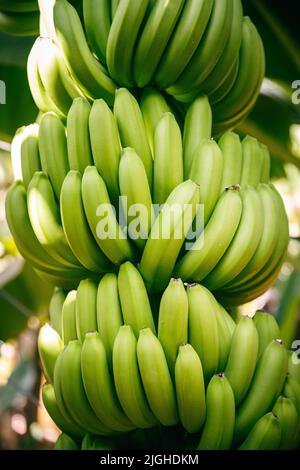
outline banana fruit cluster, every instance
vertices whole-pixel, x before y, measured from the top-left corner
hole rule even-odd
[[[138,271],[129,261],[121,266],[118,274],[106,274],[98,284],[88,279],[81,281],[77,290],[66,293],[60,289],[56,290],[50,304],[50,324],[41,327],[38,342],[40,356],[47,382],[43,389],[43,399],[46,409],[63,433],[57,444],[57,449],[73,448],[72,438],[85,449],[107,449],[118,448],[124,438],[128,439],[138,431],[177,426],[178,433],[187,432],[185,445],[199,449],[286,449],[296,445],[300,422],[300,400],[299,365],[295,365],[292,353],[288,353],[281,341],[279,328],[274,317],[259,311],[253,317],[241,317],[237,324],[204,286],[195,283],[186,285],[178,278],[173,278],[159,300],[158,312],[152,307],[143,281]]]
[[[161,93],[152,88],[146,89],[138,102],[128,90],[121,88],[116,93],[113,112],[102,98],[91,105],[83,96],[75,98],[68,112],[65,128],[58,114],[50,112],[44,114],[39,123],[20,129],[13,142],[12,153],[14,170],[17,181],[10,189],[6,201],[7,219],[20,253],[53,284],[67,288],[76,287],[82,278],[93,278],[115,270],[126,261],[137,263],[150,293],[163,292],[173,274],[187,282],[200,282],[214,292],[224,305],[239,305],[259,296],[274,282],[282,265],[288,242],[288,225],[283,203],[275,188],[269,183],[270,159],[268,149],[254,138],[247,136],[241,142],[239,136],[231,132],[224,133],[218,142],[212,139],[212,111],[207,97],[201,96],[194,101],[183,120],[169,105]],[[101,228],[107,223],[109,227],[104,237]],[[98,207],[108,208],[102,214]]]
[[[115,90],[120,87],[135,89],[153,85],[167,94],[183,112],[201,94],[207,95],[212,106],[214,121],[214,132],[218,134],[237,125],[251,110],[258,96],[265,70],[264,50],[260,36],[249,17],[244,17],[241,0],[174,0],[170,1],[132,0],[84,0],[73,6],[68,0],[51,1],[39,0],[41,13],[40,37],[33,46],[28,62],[28,78],[33,97],[37,105],[43,112],[53,111],[66,115],[71,99],[81,94],[90,100],[103,98],[109,105],[113,105]]]
[[[40,15],[39,11],[38,0],[0,0],[0,32],[11,35],[26,36],[35,35],[39,33],[39,21]]]

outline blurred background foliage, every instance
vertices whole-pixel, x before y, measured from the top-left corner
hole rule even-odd
[[[36,340],[38,329],[47,318],[47,307],[52,290],[51,286],[42,281],[18,254],[6,224],[4,206],[5,194],[12,181],[10,154],[10,144],[14,134],[19,127],[35,121],[38,111],[31,97],[27,82],[26,69],[27,57],[35,37],[13,37],[0,33],[0,80],[6,84],[6,104],[0,104],[0,448],[51,448],[59,432],[44,410],[40,400],[40,386],[43,381],[37,357]],[[264,309],[277,316],[285,343],[290,347],[299,334],[300,300],[300,37],[296,2],[292,0],[243,0],[244,10],[254,21],[263,39],[266,53],[266,76],[256,107],[237,130],[241,135],[249,133],[268,145],[272,154],[272,177],[284,200],[290,223],[290,243],[288,257],[275,286],[260,298],[240,308],[240,313],[252,314],[258,309]]]

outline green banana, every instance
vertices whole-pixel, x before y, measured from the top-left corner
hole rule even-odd
[[[278,418],[281,425],[281,439],[279,447],[282,450],[289,449],[293,443],[298,429],[298,416],[296,408],[292,400],[281,395],[277,400],[272,410],[275,416]]]
[[[113,372],[116,391],[121,405],[125,413],[133,424],[139,428],[149,428],[155,425],[156,421],[150,409],[145,396],[138,367],[137,356],[137,341],[131,328],[128,324],[120,327],[119,331],[115,339],[113,350]]]
[[[207,223],[213,211],[219,196],[221,188],[221,182],[223,170],[223,156],[221,151],[216,142],[210,139],[205,139],[199,144],[194,153],[193,160],[191,164],[188,176],[191,180],[197,183],[200,187],[200,202],[204,207],[204,226]]]
[[[106,47],[111,24],[110,0],[83,0],[83,14],[85,30],[88,41],[92,49],[102,63],[106,63]]]
[[[83,343],[85,337],[87,332],[97,330],[97,285],[92,279],[86,279],[81,281],[78,287],[76,297],[76,326],[77,336],[79,340]]]
[[[209,100],[212,106],[221,101],[229,94],[233,87],[236,81],[237,76],[239,71],[239,56],[238,56],[232,66],[226,78],[223,83],[221,83],[219,87],[209,94]]]
[[[146,130],[141,110],[137,101],[131,93],[126,88],[121,88],[116,91],[114,106],[114,114],[117,121],[122,147],[132,147],[137,153],[143,162],[147,175],[149,186],[152,189],[152,170],[153,162],[150,147],[148,142]]]
[[[206,414],[206,409],[205,392],[202,365],[199,357],[191,345],[187,344],[182,344],[179,348],[178,354],[175,365],[175,375],[176,393],[179,415],[181,423],[188,433],[195,433],[200,431],[205,420]]]
[[[67,145],[69,164],[71,170],[77,170],[83,173],[86,167],[92,164],[93,160],[89,134],[89,118],[91,110],[91,107],[88,101],[84,97],[79,97],[74,100],[67,117]]]
[[[133,72],[135,82],[139,88],[143,88],[150,83],[155,72],[159,64],[161,57],[168,46],[168,42],[176,25],[178,19],[184,5],[184,0],[175,0],[166,3],[165,0],[157,0],[154,4],[152,9],[145,23],[141,34],[137,43],[133,61]]]
[[[242,162],[241,183],[242,187],[248,184],[256,187],[260,181],[260,179],[262,168],[262,154],[260,146],[258,142],[255,138],[250,136],[246,136],[242,142]]]
[[[258,333],[259,338],[258,357],[259,358],[265,350],[271,341],[280,338],[280,330],[277,322],[274,316],[266,312],[261,311],[257,311],[253,318],[254,323]]]
[[[164,292],[160,301],[158,327],[158,338],[164,350],[169,369],[173,376],[179,345],[186,344],[188,340],[188,300],[183,283],[180,279],[172,278],[168,286]]]
[[[181,131],[172,113],[165,113],[161,118],[157,124],[154,135],[154,152],[153,181],[153,199],[155,204],[164,204],[170,194],[174,188],[183,182],[183,153]]]
[[[137,344],[137,355],[139,368],[145,392],[151,409],[157,419],[165,426],[177,425],[178,417],[175,392],[170,375],[166,358],[161,343],[149,328],[143,328],[140,332]]]
[[[81,187],[82,198],[84,209],[89,226],[98,245],[107,258],[114,264],[118,265],[127,260],[135,260],[135,251],[131,243],[126,237],[116,218],[115,209],[111,204],[106,186],[96,167],[92,166],[88,166],[85,170],[82,178]]]
[[[76,301],[77,291],[72,289],[67,295],[63,304],[62,309],[62,338],[65,345],[67,345],[70,341],[78,339],[76,325]]]
[[[213,0],[187,0],[183,7],[182,13],[171,38],[168,43],[160,62],[154,78],[156,85],[161,89],[165,89],[174,84],[184,71],[187,65],[188,65],[202,38],[209,20],[213,4]]]
[[[71,437],[64,433],[61,433],[57,439],[54,448],[54,450],[66,451],[70,451],[79,450],[79,449],[76,443]]]
[[[53,329],[58,333],[61,338],[62,336],[62,309],[66,296],[65,292],[60,288],[56,288],[51,298],[49,306],[49,311],[50,323]]]
[[[223,450],[230,449],[232,441],[234,429],[235,412],[234,395],[226,376],[222,373],[221,373],[212,377],[208,385],[206,393],[206,419],[199,443],[196,449],[205,450]]]
[[[278,418],[271,412],[261,417],[255,424],[249,433],[245,440],[239,448],[239,450],[271,450],[278,449],[280,445],[281,440],[282,430],[281,424]]]
[[[212,117],[211,108],[207,96],[199,96],[189,107],[185,117],[183,138],[184,172],[185,178],[189,173],[194,156],[196,150],[203,139],[208,139],[211,137],[212,125]]]
[[[88,400],[96,415],[108,428],[121,432],[127,432],[135,428],[122,410],[117,398],[112,377],[110,376],[105,348],[100,336],[98,332],[88,332],[85,336],[83,343],[81,354],[81,367],[83,383]]]
[[[228,187],[232,185],[236,185],[240,184],[242,165],[242,147],[239,136],[232,132],[226,132],[219,140],[218,144],[222,152],[223,156],[223,173],[221,183],[221,191]]]
[[[180,259],[176,265],[174,273],[186,281],[196,280],[199,282],[207,276],[214,268],[221,259],[233,240],[239,225],[242,213],[242,202],[239,186],[229,186],[223,193],[219,199],[208,223],[189,251]]]
[[[136,41],[138,34],[147,10],[148,0],[141,0],[137,2],[134,0],[122,0],[119,5],[115,13],[109,33],[107,42],[106,53],[107,65],[110,76],[119,84],[128,88],[132,87],[134,84],[133,71],[131,65],[133,58]]]
[[[57,115],[53,113],[47,113],[42,116],[40,121],[38,137],[38,141],[41,165],[44,172],[47,173],[53,187],[57,199],[59,200],[61,188],[64,179],[69,170],[68,154],[67,147],[67,141],[65,129],[61,121]]]
[[[286,375],[288,366],[287,353],[281,341],[282,340],[273,340],[264,351],[259,361],[247,395],[237,410],[235,426],[235,441],[239,442],[243,440],[257,421],[270,409],[280,394],[282,390]]]
[[[175,265],[177,257],[188,233],[198,210],[200,191],[198,185],[190,180],[187,180],[176,187],[171,193],[156,219],[153,225],[143,253],[139,268],[146,282],[147,287],[150,292],[156,292],[164,289],[167,284]]]
[[[119,169],[119,183],[123,213],[126,218],[127,232],[130,238],[142,252],[147,240],[148,235],[155,218],[155,214],[152,203],[151,191],[149,187],[145,168],[142,161],[133,148],[125,148],[122,152]]]
[[[227,312],[220,304],[216,302],[217,305],[216,310],[216,315],[218,327],[219,347],[219,358],[217,372],[221,372],[225,369],[230,351],[232,340],[233,335],[235,328],[235,323]]]
[[[158,123],[162,117],[164,113],[171,112],[171,110],[167,102],[162,94],[156,89],[151,87],[148,87],[143,90],[143,93],[140,99],[140,108],[142,113],[149,144],[152,154],[154,154],[154,136],[156,127]]]
[[[298,419],[298,429],[300,426],[300,386],[296,379],[289,374],[288,374],[284,385],[283,394],[286,397],[292,400],[297,411]]]
[[[258,354],[259,337],[254,323],[251,317],[242,316],[237,325],[233,334],[230,351],[227,364],[225,370],[225,374],[230,383],[234,394],[236,407],[238,406],[246,395],[255,371]]]
[[[112,112],[104,100],[95,100],[92,106],[89,118],[89,131],[92,153],[94,164],[105,182],[110,198],[115,206],[116,208],[118,204],[119,188],[119,183],[118,176],[121,151],[120,141],[116,119]]]
[[[26,190],[35,172],[41,170],[41,164],[39,150],[39,141],[38,137],[39,133],[39,127],[36,123],[22,128],[22,132],[15,135],[14,141],[18,139],[19,152],[14,151],[13,144],[11,150],[12,160],[18,158],[21,164],[22,179],[24,183]],[[15,177],[16,179],[20,179],[16,175],[16,171],[14,171]],[[19,158],[13,154],[15,153],[19,153]]]
[[[38,349],[40,358],[45,376],[48,382],[53,383],[54,366],[57,358],[63,348],[63,342],[58,334],[49,324],[45,324],[39,331],[38,340]]]
[[[65,61],[72,75],[80,88],[84,90],[85,94],[90,98],[103,98],[109,105],[113,104],[115,85],[112,80],[108,77],[106,69],[100,64],[89,49],[86,40],[79,16],[75,8],[67,0],[61,0],[55,3],[53,15],[57,44],[61,49]]]
[[[97,273],[105,272],[110,269],[111,264],[98,247],[88,226],[84,210],[81,193],[81,177],[79,171],[71,170],[67,175],[62,186],[60,198],[60,208],[63,227],[67,240],[74,254],[84,267],[90,271]]]
[[[150,328],[153,333],[155,333],[155,327],[147,291],[142,278],[136,267],[131,262],[125,262],[120,266],[118,277],[118,289],[124,323],[130,325],[137,338],[140,330],[144,328]]]

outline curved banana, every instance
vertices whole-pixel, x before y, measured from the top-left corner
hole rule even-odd
[[[149,187],[145,168],[142,161],[135,151],[131,148],[125,148],[122,152],[119,169],[119,183],[121,198],[121,202],[126,220],[127,232],[130,238],[142,252],[147,240],[148,235],[155,218],[155,214],[152,203],[151,191]]]
[[[104,100],[94,100],[89,118],[89,130],[92,153],[94,164],[105,182],[111,200],[116,207],[118,206],[119,186],[119,165],[121,154],[121,150],[120,141],[116,119],[112,112]]]
[[[234,429],[235,411],[234,395],[230,385],[224,374],[221,373],[212,377],[208,385],[206,393],[206,419],[199,443],[196,449],[205,450],[223,450],[230,449],[232,441]]]
[[[144,328],[150,328],[153,333],[156,332],[147,291],[142,278],[136,267],[131,262],[125,262],[120,266],[118,277],[118,289],[122,312],[124,323],[130,325],[137,338],[140,330]]]
[[[61,433],[57,439],[54,448],[54,450],[61,451],[70,451],[79,450],[79,449],[76,443],[71,437],[64,433]]]
[[[115,84],[107,74],[106,70],[97,60],[89,49],[86,40],[79,16],[75,8],[66,0],[59,0],[54,6],[53,17],[56,36],[56,40],[62,52],[67,65],[72,75],[80,87],[89,98],[103,98],[109,105],[113,104],[115,88]]]
[[[194,153],[203,139],[208,139],[211,137],[212,127],[212,111],[207,97],[201,95],[190,105],[186,114],[184,125],[183,142],[184,176],[187,177],[194,157]]]
[[[189,63],[202,38],[208,23],[213,5],[213,0],[188,0],[185,3],[180,17],[172,36],[169,40],[154,77],[155,84],[161,89],[166,89],[175,83],[186,67]]]
[[[28,126],[24,127],[17,131],[16,135],[14,137],[11,148],[11,155],[14,175],[15,179],[22,179],[26,190],[35,172],[41,170],[41,164],[39,150],[39,139],[38,141],[39,128],[38,124],[33,124]]]
[[[242,161],[241,184],[242,187],[247,184],[256,187],[260,181],[260,178],[262,170],[262,162],[263,158],[261,148],[256,138],[250,136],[246,136],[242,142]]]
[[[82,200],[86,217],[92,233],[98,245],[107,258],[114,264],[118,265],[127,260],[135,260],[135,251],[131,243],[127,238],[117,220],[115,210],[110,201],[106,186],[96,167],[92,166],[88,166],[85,170],[82,178],[81,187]]]
[[[152,189],[152,170],[153,162],[150,148],[147,137],[146,129],[141,110],[137,101],[131,93],[126,88],[121,88],[116,91],[113,111],[117,121],[122,147],[132,147],[143,161],[147,175],[149,186]]]
[[[145,246],[139,268],[146,282],[147,287],[150,292],[155,292],[163,290],[166,286],[175,266],[176,260],[198,210],[200,195],[200,191],[198,185],[190,180],[187,180],[176,187],[171,193],[156,219],[153,225],[148,239]]]
[[[92,164],[93,160],[90,141],[89,130],[89,118],[91,110],[91,107],[88,101],[84,97],[79,97],[74,100],[70,109],[69,110],[67,118],[67,145],[69,164],[71,170],[79,170],[82,174],[87,166]]]
[[[78,339],[76,325],[76,299],[77,291],[73,290],[68,293],[62,307],[62,338],[65,345],[67,345],[70,341]]]
[[[207,276],[214,268],[221,259],[228,248],[235,235],[239,225],[242,214],[242,202],[239,186],[229,186],[223,193],[219,199],[209,221],[203,231],[189,250],[177,263],[174,271],[175,275],[186,281],[190,281],[195,280],[199,282]]]
[[[149,328],[145,328],[140,331],[137,346],[137,355],[139,368],[145,392],[151,409],[157,419],[165,426],[177,425],[178,417],[175,392],[170,375],[166,358],[161,343]]]
[[[262,311],[258,311],[254,314],[253,320],[257,330],[259,338],[258,357],[259,358],[271,341],[280,338],[280,329],[278,324],[274,316],[266,312]]]
[[[152,9],[147,19],[137,43],[133,61],[133,72],[135,82],[139,88],[143,88],[150,83],[162,56],[168,45],[169,40],[175,27],[184,5],[184,0],[174,0],[166,3],[165,0],[157,0],[154,4]]]
[[[255,371],[258,354],[259,337],[254,323],[251,317],[242,316],[237,325],[233,334],[230,351],[227,364],[225,370],[225,374],[231,385],[234,394],[236,407],[238,406],[245,396],[248,390]]]
[[[232,66],[226,78],[223,83],[221,83],[219,87],[209,94],[209,100],[212,106],[221,101],[229,94],[233,87],[236,81],[237,76],[239,71],[239,56],[238,56]]]
[[[219,197],[221,190],[221,182],[223,170],[223,156],[221,151],[216,142],[210,139],[203,139],[195,151],[188,175],[189,178],[200,186],[200,203],[203,204],[204,210],[204,225],[206,225],[213,211]]]
[[[86,394],[90,404],[98,418],[109,428],[121,432],[127,432],[135,428],[122,410],[117,398],[112,377],[110,375],[104,344],[99,333],[95,332],[88,332],[85,336],[83,343],[81,354],[81,364],[82,378]]]
[[[158,327],[158,338],[163,348],[170,371],[173,377],[175,364],[179,346],[188,342],[188,298],[182,281],[179,279],[172,278],[168,286],[164,292],[161,298],[159,310]]]
[[[300,426],[300,387],[299,383],[295,380],[296,379],[289,374],[288,374],[284,385],[283,394],[286,397],[292,400],[297,411],[298,417],[298,430]]]
[[[287,357],[287,353],[281,341],[282,340],[274,340],[268,346],[263,353],[256,369],[254,376],[247,394],[245,398],[237,410],[235,426],[235,441],[240,442],[245,438],[255,424],[270,408],[281,393],[286,376],[288,363]]]
[[[290,449],[294,441],[298,428],[298,416],[296,408],[292,400],[281,395],[277,400],[274,406],[272,411],[277,418],[278,418],[281,425],[281,439],[279,447],[280,450]]]
[[[121,0],[113,18],[107,41],[106,53],[107,65],[110,76],[119,84],[128,88],[132,87],[134,83],[132,64],[135,46],[137,37],[148,7],[148,0],[141,0],[137,2],[134,0]]]
[[[223,155],[223,171],[221,183],[221,191],[230,186],[240,184],[241,179],[242,161],[242,147],[239,136],[232,132],[227,132],[219,139],[218,144]]]
[[[191,284],[187,286],[188,308],[188,334],[189,342],[195,350],[199,356],[202,364],[204,376],[206,383],[210,380],[211,376],[215,373],[218,367],[219,359],[219,337],[217,317],[218,312],[216,303],[212,294],[204,287],[198,284]]]
[[[236,326],[234,322],[230,316],[224,308],[216,301],[216,315],[218,328],[219,344],[219,358],[217,372],[221,372],[225,369],[228,359],[231,347],[232,339],[234,331]]]
[[[245,440],[239,448],[239,450],[274,450],[279,448],[281,440],[282,430],[281,423],[277,417],[271,411],[263,416],[257,421]]]
[[[165,112],[157,124],[154,135],[154,145],[153,188],[153,200],[155,204],[164,204],[173,189],[178,185],[183,182],[183,152],[181,132],[180,128],[175,119],[174,114]]]
[[[58,334],[49,324],[45,324],[40,330],[38,336],[38,349],[40,358],[45,376],[48,382],[53,383],[53,378],[55,363],[59,355],[63,348],[63,342]]]
[[[108,37],[111,25],[111,13],[110,8],[111,0],[83,0],[83,13],[85,32],[89,43],[92,49],[102,63],[106,64],[106,49]]]
[[[57,115],[51,112],[43,115],[40,121],[38,137],[38,141],[42,170],[47,173],[53,187],[57,199],[59,199],[62,184],[65,177],[69,170],[68,154],[67,147],[67,141],[65,129],[61,121]]]
[[[50,323],[53,329],[58,333],[61,338],[62,336],[62,309],[66,296],[65,292],[60,288],[55,288],[54,292],[51,298],[49,305],[49,311]]]
[[[205,420],[206,414],[206,410],[205,391],[202,365],[199,357],[191,345],[187,344],[182,344],[179,348],[178,354],[175,365],[175,376],[176,392],[178,411],[181,423],[188,433],[195,433],[200,431]]]
[[[93,272],[100,273],[108,271],[111,265],[96,243],[88,225],[85,214],[81,194],[81,177],[79,171],[70,171],[67,175],[62,185],[60,199],[60,208],[63,227],[67,240],[72,250],[76,257],[85,268]]]
[[[139,428],[149,428],[155,425],[156,421],[150,409],[145,396],[138,367],[137,356],[137,341],[131,328],[129,325],[121,326],[115,340],[113,350],[113,372],[116,391],[121,405],[125,413],[133,424]]]
[[[81,281],[78,287],[76,295],[76,326],[77,336],[79,340],[83,343],[87,332],[97,330],[97,285],[92,279],[86,279]]]

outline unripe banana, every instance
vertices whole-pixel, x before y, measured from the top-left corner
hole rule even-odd
[[[112,365],[112,354],[115,337],[116,337],[120,327],[123,323],[123,320],[118,289],[118,280],[116,274],[112,273],[106,273],[100,281],[97,293],[97,322],[98,330],[101,334],[101,337],[106,350],[107,360],[111,368]]]
[[[81,355],[82,347],[79,341],[77,340],[69,342],[69,343],[64,350],[62,357],[61,370],[61,390],[65,404],[69,412],[73,419],[89,432],[102,435],[111,435],[113,432],[98,419],[94,413],[89,403],[85,393],[81,372]]]
[[[16,170],[14,167],[16,165],[16,160],[19,161],[18,168],[21,164],[21,169],[22,179],[26,188],[27,188],[35,172],[41,170],[41,164],[39,150],[38,139],[39,127],[37,124],[33,124],[20,129],[14,138],[11,149],[11,158],[12,158],[15,179],[20,179],[21,175],[20,174],[16,175]],[[17,149],[16,147],[17,139],[18,140]],[[15,165],[14,164],[15,159]]]
[[[125,413],[133,424],[140,428],[149,428],[155,425],[156,421],[150,409],[145,396],[138,367],[137,356],[137,341],[131,328],[129,325],[121,326],[115,340],[113,350],[113,368],[114,380],[117,394],[122,407]]]
[[[138,270],[132,263],[128,262],[121,265],[118,276],[118,289],[124,322],[125,324],[130,325],[137,338],[140,330],[144,328],[150,328],[155,333],[155,327],[150,304],[146,288],[142,278]]]
[[[38,137],[39,137],[39,148],[41,164],[43,171],[47,173],[53,187],[57,199],[59,199],[62,184],[65,177],[69,170],[68,154],[67,147],[67,142],[65,129],[61,121],[57,115],[53,113],[46,113],[41,118]]]
[[[120,2],[120,0],[110,0],[111,6],[110,4],[111,9],[110,7],[111,15],[111,19],[113,20],[115,15]]]
[[[296,408],[292,400],[281,395],[277,400],[274,406],[272,411],[277,418],[278,418],[281,425],[281,439],[279,449],[283,450],[290,449],[294,441],[298,428],[298,416]]]
[[[54,448],[54,450],[63,451],[74,451],[79,450],[79,449],[76,443],[71,437],[64,433],[61,433],[57,439]]]
[[[233,336],[228,360],[225,371],[225,375],[229,381],[234,393],[235,401],[236,407],[241,403],[247,392],[251,383],[255,370],[258,352],[259,337],[254,323],[251,317],[243,316],[239,321],[235,329]]]
[[[246,136],[242,142],[242,151],[243,155],[242,159],[241,186],[248,184],[252,186],[257,186],[260,180],[262,169],[263,158],[261,148],[256,138],[250,136]]]
[[[150,188],[152,188],[152,170],[153,162],[150,148],[147,137],[143,116],[137,101],[131,93],[124,88],[121,88],[116,91],[114,106],[114,114],[117,120],[117,121],[122,147],[132,147],[137,153],[143,162],[145,167]]]
[[[207,96],[199,96],[189,107],[185,118],[183,139],[184,161],[184,174],[187,178],[193,160],[194,154],[199,145],[203,139],[208,139],[211,137],[212,127],[212,116],[211,109]]]
[[[92,106],[89,118],[89,129],[93,160],[95,165],[105,182],[110,198],[116,207],[117,207],[119,192],[119,184],[118,175],[121,152],[120,142],[117,125],[115,117],[105,101],[101,99],[102,100],[95,100]]]
[[[232,89],[235,84],[239,71],[239,54],[238,56],[233,64],[227,77],[224,81],[224,82],[209,95],[209,100],[212,106],[212,107],[217,103],[221,101],[230,93]]]
[[[155,214],[152,203],[151,191],[148,184],[147,175],[142,161],[135,151],[131,148],[125,148],[122,153],[119,169],[119,180],[120,192],[122,199],[123,212],[126,217],[127,231],[131,240],[136,244],[138,248],[142,251],[146,243],[150,229],[155,218]]]
[[[39,331],[38,340],[38,349],[40,358],[45,376],[48,382],[53,383],[54,366],[58,356],[63,348],[63,342],[58,334],[49,324],[45,324]]]
[[[229,186],[223,193],[219,199],[208,223],[189,251],[179,260],[175,268],[175,275],[180,277],[186,281],[196,280],[200,282],[203,279],[209,274],[221,259],[233,240],[239,225],[242,213],[242,202],[239,186]]]
[[[134,260],[136,255],[134,249],[124,233],[117,220],[114,207],[111,204],[105,183],[95,167],[90,166],[85,169],[82,179],[81,188],[83,205],[89,226],[99,247],[102,251],[113,264],[118,265],[127,260]]]
[[[154,135],[154,156],[153,179],[153,199],[155,204],[161,204],[165,203],[172,190],[178,185],[183,182],[183,155],[181,131],[172,113],[164,113],[156,127]]]
[[[151,410],[159,421],[165,426],[171,426],[177,424],[178,418],[175,391],[172,382],[163,348],[159,341],[149,328],[145,328],[140,331],[137,346],[137,355],[139,368],[144,388]]]
[[[79,16],[75,9],[70,3],[65,0],[61,0],[55,3],[53,15],[56,36],[56,40],[63,53],[64,58],[71,73],[80,87],[84,90],[86,95],[91,98],[101,98],[105,99],[108,105],[112,105],[114,96],[115,86],[112,80],[108,77],[106,69],[100,64],[89,49],[85,37]]]
[[[50,322],[53,329],[58,333],[61,338],[62,336],[62,312],[63,304],[65,300],[66,296],[65,292],[60,288],[56,288],[51,298],[49,306],[49,312]]]
[[[235,329],[235,324],[231,317],[221,305],[216,302],[217,307],[216,308],[216,315],[218,327],[219,343],[219,360],[218,365],[217,372],[221,372],[225,369],[230,351],[233,333]]]
[[[222,373],[213,376],[208,385],[206,393],[206,420],[197,449],[204,450],[225,450],[230,448],[232,441],[234,429],[235,412],[234,395],[230,385],[224,374]]]
[[[198,284],[190,284],[187,288],[187,293],[189,309],[188,316],[189,314],[188,333],[189,342],[195,350],[199,356],[202,364],[205,381],[208,382],[217,369],[219,361],[219,342],[218,325],[216,316],[218,313],[215,300],[211,293],[204,287]]]
[[[83,342],[88,331],[92,331],[97,330],[97,285],[92,279],[86,279],[81,281],[78,287],[76,297],[76,326],[77,336],[81,342]]]
[[[181,344],[186,344],[188,340],[188,298],[183,284],[181,279],[172,278],[168,286],[164,292],[161,299],[159,311],[158,330],[158,338],[164,350],[169,369],[173,376],[176,357],[177,359],[178,349]]]
[[[205,420],[206,413],[205,392],[202,365],[199,357],[191,345],[187,344],[182,344],[179,348],[179,350],[175,365],[175,374],[176,392],[179,416],[181,423],[188,433],[193,433],[200,431]]]
[[[60,200],[60,209],[64,231],[68,242],[73,252],[77,258],[86,269],[98,273],[104,272],[110,270],[111,264],[98,247],[90,230],[86,218],[83,205],[81,193],[81,177],[79,171],[70,171],[66,177],[62,186]]]
[[[144,89],[143,93],[140,99],[140,106],[143,117],[148,140],[152,154],[154,153],[154,136],[156,127],[158,123],[162,117],[164,113],[171,112],[171,110],[167,102],[164,97],[159,91],[151,87],[149,87]]]
[[[133,56],[136,39],[146,13],[148,4],[148,0],[140,0],[138,3],[134,0],[122,0],[119,5],[114,15],[108,38],[106,52],[107,66],[111,77],[119,84],[128,88],[132,87],[134,83],[132,65]]]
[[[101,61],[102,63],[106,63],[106,49],[107,41],[111,24],[110,0],[83,0],[83,15],[86,35],[89,43],[94,52]]]
[[[239,450],[274,450],[279,448],[281,439],[282,429],[281,424],[278,418],[271,412],[261,417],[256,423],[249,433],[245,440],[239,448]]]
[[[42,388],[42,395],[43,403],[47,411],[51,418],[59,429],[71,436],[75,438],[79,438],[83,437],[85,433],[83,429],[76,425],[73,421],[65,419],[65,418],[61,413],[59,409],[57,404],[53,384],[44,384]]]
[[[200,201],[204,208],[204,224],[206,225],[213,211],[218,199],[221,189],[221,182],[223,171],[223,156],[221,151],[216,142],[210,139],[203,139],[202,141],[196,149],[194,153],[193,160],[190,166],[189,174],[189,178],[200,186]]]
[[[226,187],[233,185],[237,185],[240,183],[242,166],[242,147],[239,136],[232,132],[226,132],[220,139],[218,143],[223,155],[223,172],[221,184],[221,188],[222,192]]]
[[[257,311],[254,316],[253,320],[257,330],[259,338],[258,357],[259,358],[265,350],[272,340],[280,337],[280,330],[277,322],[274,316],[266,312],[261,311]]]
[[[150,292],[155,292],[164,290],[173,271],[179,253],[191,227],[194,219],[198,210],[200,195],[200,190],[197,184],[188,179],[176,187],[171,193],[156,219],[153,225],[143,253],[140,265],[140,270],[146,282],[147,287]]]
[[[135,428],[135,427],[126,416],[121,408],[116,395],[113,381],[109,371],[105,348],[100,336],[98,332],[88,332],[85,336],[82,348],[81,357],[81,362],[82,376],[85,389],[89,402],[98,418],[108,427],[116,431],[123,432],[127,432]]]
[[[283,394],[285,397],[290,398],[293,402],[296,408],[298,416],[298,429],[300,425],[300,386],[298,382],[289,374],[288,374],[284,385]]]
[[[74,100],[67,117],[67,143],[69,164],[71,170],[78,170],[83,174],[85,168],[93,163],[89,133],[89,120],[91,109],[89,102],[84,97],[79,97]]]
[[[287,353],[281,341],[282,340],[274,340],[268,346],[263,353],[257,366],[251,385],[245,398],[237,410],[235,429],[235,441],[238,442],[242,441],[250,431],[258,419],[262,417],[272,406],[280,394],[286,377],[288,361],[287,360]]]
[[[62,309],[62,336],[64,344],[67,345],[70,341],[78,339],[76,325],[76,299],[77,291],[72,289],[67,295],[63,304]]]

